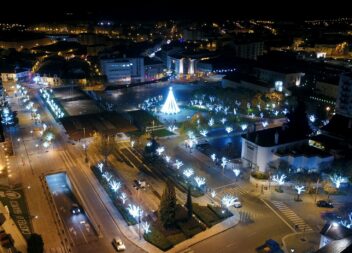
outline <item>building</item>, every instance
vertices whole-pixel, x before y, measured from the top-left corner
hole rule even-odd
[[[194,75],[195,73],[196,64],[196,60],[191,58],[186,57],[179,54],[175,55],[168,56],[167,62],[168,64],[168,69],[174,72],[175,74],[180,75]]]
[[[3,33],[3,31],[0,35],[0,48],[9,49],[9,48],[13,48],[17,50],[18,51],[25,49],[30,49],[34,47],[41,46],[49,45],[55,42],[51,39],[47,37],[43,36],[39,34],[29,33],[17,33],[11,32]]]
[[[352,92],[351,94],[352,86],[352,73],[345,73],[341,74],[340,81],[338,87],[336,103],[336,114],[332,116],[328,123],[320,129],[321,134],[314,136],[310,137],[309,144],[324,151],[329,153],[338,159],[339,158],[350,157],[352,153]]]
[[[203,39],[203,34],[201,30],[199,29],[193,29],[189,28],[191,29],[184,29],[182,33],[182,38],[186,41],[198,41]]]
[[[198,62],[213,56],[213,53],[210,52],[205,50],[195,51],[197,52],[189,51],[185,51],[179,52],[172,54],[167,55],[167,68],[171,71],[177,75],[182,76],[192,76],[197,75],[198,71]]]
[[[315,95],[318,97],[322,98],[326,98],[335,100],[337,99],[338,89],[338,80],[318,80],[315,85]]]
[[[308,145],[308,138],[302,135],[297,134],[295,129],[289,129],[285,124],[281,127],[277,127],[254,132],[249,133],[242,135],[242,147],[241,158],[244,164],[249,166],[262,172],[266,172],[269,168],[273,167],[277,168],[280,163],[284,162],[293,168],[298,169],[317,170],[328,165],[333,161],[334,157],[323,150]]]
[[[275,85],[257,80],[255,77],[247,75],[236,73],[235,74],[231,74],[226,76],[222,78],[221,84],[223,88],[243,88],[258,92],[266,93],[275,90]]]
[[[262,67],[258,67],[254,68],[254,72],[253,74],[260,80],[264,82],[270,83],[274,85],[277,81],[281,81],[283,84],[283,88],[288,88],[301,85],[301,79],[305,74],[301,72],[292,71],[292,70],[284,68],[285,67],[271,66],[260,66]]]
[[[100,61],[102,72],[106,75],[108,83],[126,83],[143,82],[145,74],[144,61],[144,57],[138,57],[134,58],[123,58],[103,59]]]
[[[258,56],[262,56],[264,53],[264,42],[260,41],[254,41],[252,42],[235,42],[233,46],[233,47],[235,54],[236,57],[247,59],[257,60]]]
[[[341,75],[339,83],[337,100],[336,103],[336,113],[346,117],[352,118],[352,72],[348,72],[350,73],[345,73]]]
[[[166,77],[166,67],[163,63],[163,62],[147,57],[145,58],[144,59],[144,66],[145,70],[144,71],[145,75],[144,79],[146,80],[144,81],[151,81],[161,79],[165,77]]]
[[[1,78],[3,82],[22,82],[26,81],[30,79],[31,73],[29,69],[17,68],[14,69],[10,71],[5,71],[1,72]]]
[[[326,223],[320,232],[321,236],[319,250],[314,253],[348,253],[352,252],[352,230],[340,224],[336,223]]]
[[[280,149],[287,149],[300,146],[306,143],[307,139],[304,137],[297,137],[286,132],[285,128],[281,127],[277,127],[255,132],[249,133],[242,135],[242,147],[241,158],[244,163],[245,164],[262,172],[264,172],[268,169],[269,163],[276,159],[275,152]]]

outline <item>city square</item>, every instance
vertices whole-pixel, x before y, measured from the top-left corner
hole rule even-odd
[[[230,12],[220,19],[215,16],[202,17],[203,13],[188,18],[161,18],[166,6],[160,3],[157,21],[146,16],[146,21],[123,19],[123,14],[102,8],[101,12],[53,12],[53,18],[45,15],[31,19],[0,23],[0,230],[1,252],[56,253],[89,252],[188,252],[329,253],[352,252],[352,92],[352,40],[350,28],[352,19],[348,17],[290,18],[237,18]],[[126,6],[126,10],[131,11],[136,7]],[[200,7],[190,4],[189,10]],[[19,18],[4,15],[4,19]]]

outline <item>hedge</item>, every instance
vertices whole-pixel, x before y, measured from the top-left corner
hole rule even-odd
[[[221,220],[217,215],[206,206],[201,206],[195,203],[193,203],[193,211],[194,213],[206,226],[211,227],[216,224],[220,222]]]
[[[230,217],[234,215],[227,209],[222,208],[219,206],[214,206],[209,204],[207,205],[209,209],[215,213],[220,219],[225,219]]]
[[[178,222],[177,224],[178,226],[185,235],[189,238],[190,238],[206,229],[204,225],[200,223],[195,219],[192,217],[191,219],[185,222]]]
[[[144,239],[155,246],[164,251],[166,251],[172,248],[173,246],[173,245],[164,235],[164,234],[159,231],[156,227],[152,226],[151,227],[151,232],[147,234],[144,234]]]
[[[126,208],[117,200],[114,192],[112,192],[109,185],[106,181],[101,175],[100,171],[99,170],[96,166],[92,166],[93,173],[94,173],[99,182],[106,192],[112,201],[114,205],[118,210],[128,225],[133,225],[137,224],[137,223],[136,219],[132,216],[130,214]]]

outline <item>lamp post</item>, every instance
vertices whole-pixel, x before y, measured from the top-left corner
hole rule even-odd
[[[84,142],[82,145],[82,146],[84,150],[85,154],[85,162],[88,163],[88,157],[87,150],[87,146]]]
[[[318,190],[319,182],[319,178],[317,180],[316,187],[315,200],[315,204],[317,201]]]

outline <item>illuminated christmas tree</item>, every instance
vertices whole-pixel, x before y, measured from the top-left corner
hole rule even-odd
[[[167,114],[175,114],[179,112],[180,112],[180,110],[176,102],[172,89],[172,87],[170,87],[169,90],[169,92],[166,100],[163,106],[162,107],[161,112]]]
[[[1,123],[4,125],[13,125],[14,123],[14,119],[13,114],[9,107],[5,106],[6,107],[3,107],[1,114]]]

